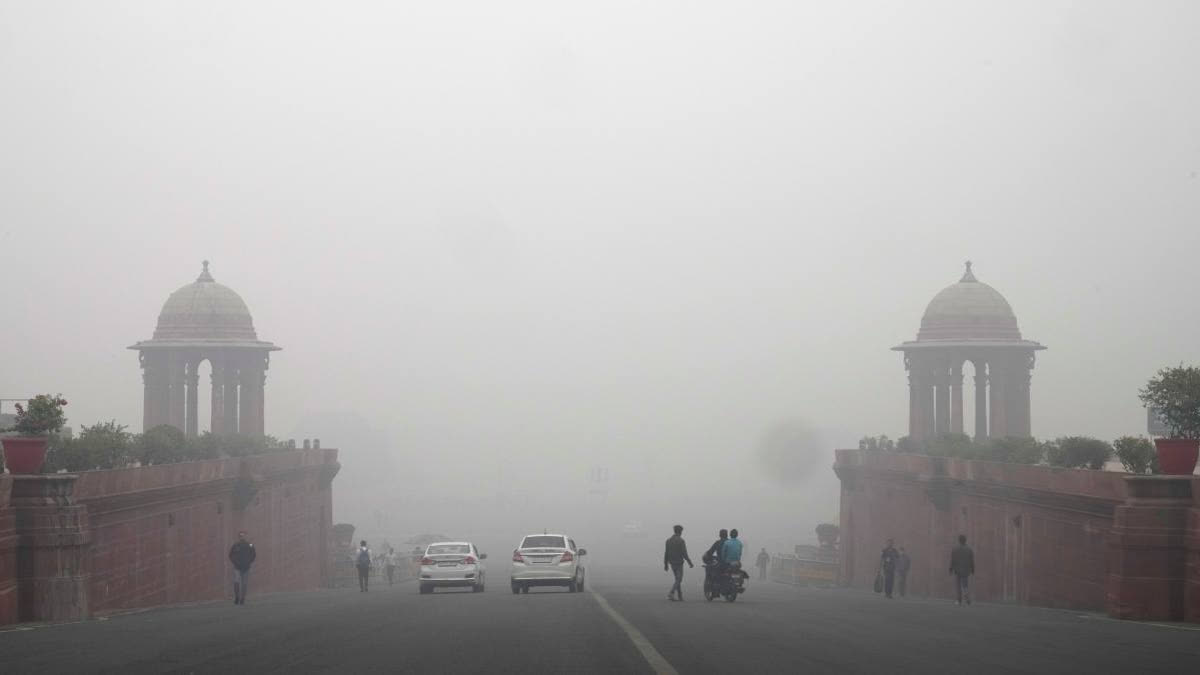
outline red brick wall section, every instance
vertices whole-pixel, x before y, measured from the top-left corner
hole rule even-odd
[[[251,594],[270,591],[311,589],[323,586],[322,571],[332,517],[331,480],[336,471],[337,449],[299,450],[253,457],[81,473],[75,488],[76,503],[87,506],[92,532],[89,595],[93,614],[175,603],[213,600],[231,596],[231,567],[226,556],[240,529],[246,530],[258,553],[251,577]]]
[[[971,579],[975,598],[987,601],[1003,601],[1042,606],[1100,610],[1105,608],[1108,542],[1115,509],[1124,499],[1124,474],[839,449],[835,469],[842,481],[841,503],[842,555],[839,583],[868,589],[874,580],[883,543],[890,537],[907,549],[913,561],[908,583],[909,594],[953,599],[955,590],[949,572],[949,556],[958,534],[965,534],[976,555],[976,575]]]
[[[13,510],[9,506],[12,484],[12,478],[8,475],[0,475],[0,625],[15,623],[18,619],[17,558],[17,545],[18,541]]]

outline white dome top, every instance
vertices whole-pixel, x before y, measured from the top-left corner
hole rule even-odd
[[[257,340],[251,315],[246,304],[234,290],[215,282],[208,269],[209,262],[204,260],[202,272],[195,282],[179,289],[170,295],[160,313],[153,340]]]
[[[971,263],[967,262],[965,272],[961,280],[938,293],[929,304],[922,319],[917,341],[944,340],[988,340],[1017,341],[1022,340],[1016,317],[1006,299],[992,287],[977,280],[971,269]]]

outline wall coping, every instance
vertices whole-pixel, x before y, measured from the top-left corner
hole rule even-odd
[[[835,472],[862,470],[872,472],[905,474],[924,479],[942,479],[1083,496],[1121,503],[1127,498],[1126,478],[1132,474],[1122,472],[1054,467],[890,452],[853,449],[836,450]]]
[[[171,488],[200,483],[231,481],[244,476],[265,476],[336,463],[338,451],[333,448],[291,449],[267,454],[128,468],[79,472],[74,492],[76,501],[96,500],[117,495]]]

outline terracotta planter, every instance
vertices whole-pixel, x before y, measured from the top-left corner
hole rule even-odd
[[[4,462],[9,472],[15,474],[37,474],[43,466],[47,452],[48,438],[44,437],[17,437],[7,437],[0,439],[4,452]]]
[[[1200,451],[1200,439],[1156,438],[1155,443],[1160,469],[1164,475],[1192,475],[1194,471]]]

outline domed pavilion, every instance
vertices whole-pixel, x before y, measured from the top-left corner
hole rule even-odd
[[[916,339],[892,348],[902,352],[909,375],[910,395],[909,438],[919,442],[947,433],[963,433],[963,368],[968,361],[973,364],[975,375],[975,438],[981,440],[990,437],[1027,437],[1031,435],[1030,384],[1036,351],[1046,349],[1043,345],[1022,338],[1015,315],[1006,299],[992,287],[977,280],[968,261],[962,278],[936,295],[927,307]]]
[[[270,353],[282,349],[271,343],[258,340],[247,305],[235,291],[215,281],[205,260],[202,272],[195,282],[178,289],[168,297],[159,315],[156,329],[151,340],[139,342],[128,349],[138,350],[144,379],[144,430],[165,424],[176,427],[192,438],[198,434],[199,365],[208,360],[211,367],[211,432],[216,433],[238,433],[261,436],[264,432],[264,388]]]

